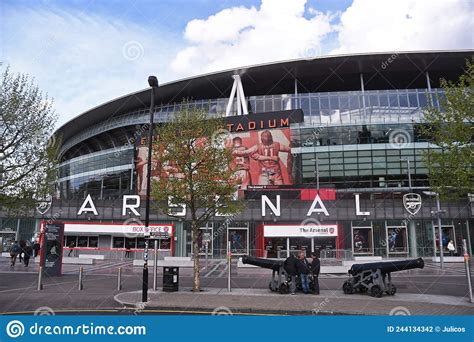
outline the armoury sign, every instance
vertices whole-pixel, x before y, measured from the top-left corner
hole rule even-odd
[[[323,189],[312,191],[306,190],[302,192],[301,200],[305,202],[312,201],[305,216],[311,217],[314,214],[323,214],[329,218],[330,214],[325,204],[325,201],[337,199],[336,198],[334,189]],[[281,217],[281,195],[276,195],[275,200],[271,199],[266,195],[261,195],[260,201],[261,207],[261,216],[265,217],[268,212],[277,217]],[[124,195],[122,202],[122,216],[126,216],[130,214],[137,216],[141,216],[139,210],[141,201],[141,197],[137,195]],[[421,209],[421,195],[414,193],[410,193],[403,196],[403,203],[406,209],[410,214],[414,215]],[[77,213],[78,216],[87,213],[91,213],[98,217],[98,212],[93,200],[88,194]],[[178,204],[170,205],[172,202],[170,198],[168,207],[170,211],[169,216],[186,217],[186,206]],[[354,200],[355,214],[358,216],[371,216],[371,211],[362,211],[360,204],[360,194],[354,193]],[[313,195],[308,198],[308,194]],[[217,212],[215,216],[220,216]],[[172,212],[171,209],[177,209]]]

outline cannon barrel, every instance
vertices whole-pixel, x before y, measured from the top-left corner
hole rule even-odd
[[[242,257],[242,261],[244,264],[248,264],[260,267],[277,271],[283,266],[283,261],[279,260],[266,259],[254,257],[246,255]]]
[[[378,262],[362,264],[353,264],[350,270],[349,269],[349,274],[353,275],[367,270],[373,270],[380,269],[382,273],[386,273],[399,271],[411,269],[418,268],[422,269],[424,266],[424,262],[422,258],[414,259],[403,261],[398,261]]]

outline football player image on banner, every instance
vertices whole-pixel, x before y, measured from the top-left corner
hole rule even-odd
[[[404,225],[399,227],[393,227],[387,228],[387,232],[388,250],[389,254],[400,253],[404,254],[408,253],[407,236],[407,229]]]
[[[359,228],[353,227],[353,248],[354,254],[369,254],[373,253],[372,234],[372,228]]]
[[[236,133],[232,134],[232,140],[234,163],[240,179],[240,189],[246,189],[248,185],[289,185],[293,184],[292,169],[293,160],[292,159],[290,143],[291,142],[290,129],[285,127],[284,129],[278,129],[240,133]]]

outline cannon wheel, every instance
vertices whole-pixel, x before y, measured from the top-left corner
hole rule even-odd
[[[388,290],[385,292],[390,295],[396,295],[394,294],[398,291],[397,290],[396,286],[392,284]]]
[[[288,294],[289,292],[289,288],[288,284],[287,284],[284,283],[280,285],[279,289],[279,293],[282,294]]]
[[[382,297],[383,293],[383,292],[380,286],[378,285],[373,285],[370,289],[370,295],[373,297],[379,298]]]
[[[345,281],[342,288],[345,295],[346,294],[353,294],[354,292],[354,288],[351,282],[349,281]]]

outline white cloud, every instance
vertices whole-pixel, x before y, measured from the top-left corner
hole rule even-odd
[[[257,8],[234,7],[223,10],[205,19],[193,20],[187,24],[184,35],[189,45],[177,54],[171,64],[172,69],[177,75],[186,76],[255,64],[295,58],[311,58],[323,54],[337,54],[370,52],[463,49],[473,48],[474,15],[473,2],[466,0],[355,0],[349,8],[336,13],[323,13],[314,8],[305,8],[307,1],[262,0],[261,6]]]
[[[160,75],[160,82],[173,79],[166,66],[179,48],[170,43],[174,37],[168,37],[169,40],[162,39],[157,33],[151,32],[140,25],[115,19],[100,17],[79,12],[41,9],[30,9],[18,7],[7,9],[3,16],[4,21],[2,29],[5,35],[3,39],[3,61],[15,72],[29,73],[34,76],[40,88],[54,98],[54,104],[59,116],[59,125],[87,110],[115,98],[147,87],[147,77],[151,74]]]
[[[173,70],[180,75],[196,74],[224,69],[293,58],[313,58],[321,53],[320,44],[323,38],[333,30],[331,23],[333,16],[329,13],[324,13],[309,8],[305,14],[305,0],[263,0],[259,8],[232,7],[221,11],[203,20],[192,20],[187,24],[184,34],[185,39],[189,42],[189,46],[179,52],[171,64]]]
[[[474,16],[474,6],[472,0],[396,0],[354,0],[353,4],[341,15],[338,30],[338,41],[339,47],[333,50],[331,54],[363,52],[426,50],[463,49],[473,48]]]

